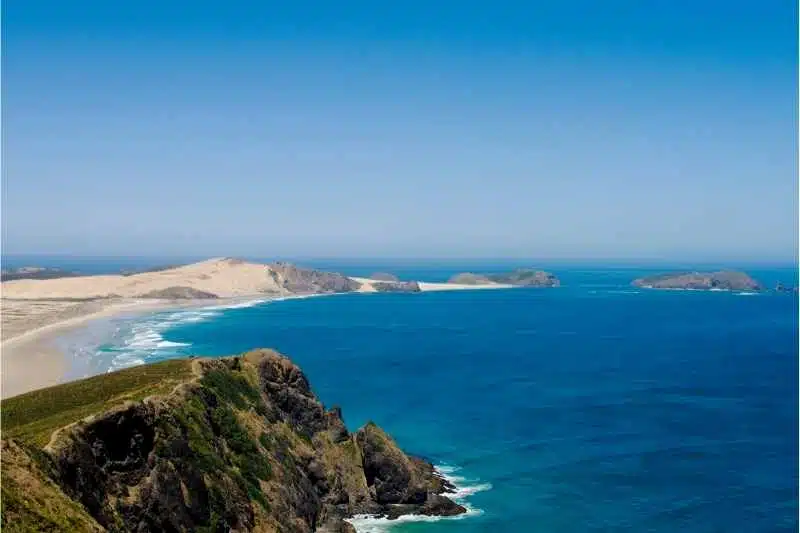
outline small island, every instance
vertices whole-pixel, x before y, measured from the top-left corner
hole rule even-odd
[[[759,283],[744,272],[732,271],[717,271],[708,273],[696,272],[667,273],[639,278],[633,281],[632,285],[640,288],[659,289],[708,290],[746,291],[759,291],[763,289]]]
[[[551,273],[539,270],[529,269],[517,269],[509,273],[489,274],[461,273],[451,277],[447,283],[461,285],[508,285],[518,287],[560,287],[560,281],[556,276]]]

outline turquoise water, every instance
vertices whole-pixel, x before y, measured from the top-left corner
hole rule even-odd
[[[458,479],[464,501],[473,511],[464,519],[398,524],[392,531],[693,532],[795,532],[798,513],[797,296],[675,291],[643,291],[630,288],[629,280],[642,272],[630,270],[580,270],[556,271],[566,286],[558,289],[524,289],[408,294],[339,295],[256,304],[248,307],[175,311],[118,323],[116,336],[92,361],[96,371],[189,354],[226,355],[261,346],[274,347],[292,357],[307,373],[316,392],[327,405],[340,405],[350,429],[374,419],[408,451],[427,458]],[[398,273],[417,279],[445,279],[452,271],[409,268]],[[796,271],[752,272],[769,286],[778,280],[796,283]],[[362,531],[383,530],[387,525],[379,521],[361,521]],[[347,272],[356,275],[373,271],[366,268]]]

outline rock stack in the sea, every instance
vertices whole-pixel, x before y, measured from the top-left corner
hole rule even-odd
[[[639,278],[633,281],[631,285],[642,288],[663,289],[704,290],[756,291],[760,291],[762,287],[759,283],[744,272],[732,271],[703,272],[686,272],[661,274]]]
[[[311,391],[307,378],[291,361],[271,350],[257,350],[235,358],[175,360],[120,371],[3,400],[2,528],[9,531],[232,531],[353,532],[345,519],[364,513],[394,518],[402,514],[457,515],[467,510],[446,496],[455,490],[428,462],[406,455],[386,433],[371,422],[352,435],[345,427],[338,409],[327,410]]]
[[[778,282],[775,287],[775,292],[782,293],[798,293],[798,286],[792,286],[786,285],[781,282]]]
[[[516,286],[519,287],[560,287],[560,280],[553,274],[545,271],[530,269],[517,269],[511,272],[495,274],[460,273],[450,278],[447,283],[466,285],[490,285],[495,284]]]
[[[276,262],[267,266],[269,272],[277,284],[290,293],[301,294],[333,293],[350,292],[356,291],[361,287],[360,283],[342,274],[298,267],[292,264],[284,262]]]

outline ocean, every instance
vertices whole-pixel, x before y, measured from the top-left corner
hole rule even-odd
[[[234,354],[257,347],[272,347],[291,357],[306,372],[317,395],[329,406],[341,405],[346,423],[353,431],[371,419],[388,431],[406,451],[427,458],[458,484],[458,497],[471,511],[462,519],[407,519],[396,522],[363,517],[355,521],[359,531],[428,532],[673,532],[695,533],[796,531],[798,527],[798,306],[797,295],[641,290],[630,287],[630,279],[650,272],[633,269],[573,268],[553,269],[565,286],[553,289],[521,289],[405,294],[364,294],[328,296],[171,311],[146,316],[117,318],[66,342],[74,352],[76,372],[95,373],[184,355],[217,356]],[[392,270],[405,279],[442,280],[459,270],[480,270],[474,265],[423,268],[408,265]],[[797,269],[749,270],[769,287],[777,281],[797,284]],[[327,264],[351,275],[364,275],[383,267]]]

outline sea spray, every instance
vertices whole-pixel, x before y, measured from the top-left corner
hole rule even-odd
[[[358,515],[346,521],[353,525],[358,533],[385,533],[394,527],[404,523],[425,522],[436,522],[446,520],[461,520],[481,515],[484,511],[470,505],[468,498],[476,493],[491,490],[491,483],[483,483],[455,474],[461,471],[460,467],[448,465],[438,465],[434,468],[438,474],[454,486],[455,492],[443,494],[465,507],[466,512],[462,514],[448,517],[413,514],[403,515],[395,519],[390,519],[381,516],[367,515]]]

